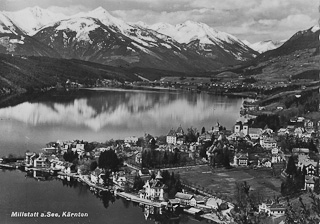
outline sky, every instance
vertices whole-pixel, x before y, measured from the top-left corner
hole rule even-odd
[[[188,20],[205,23],[217,30],[229,33],[241,39],[253,43],[266,40],[281,40],[288,39],[298,31],[308,29],[317,24],[320,16],[318,8],[320,0],[53,0],[0,0],[0,11],[16,11],[28,7],[38,6],[42,8],[68,15],[75,14],[82,11],[90,11],[100,6],[104,8],[114,16],[122,19],[128,22],[135,22],[142,21],[150,25],[159,22],[166,22],[174,25]]]

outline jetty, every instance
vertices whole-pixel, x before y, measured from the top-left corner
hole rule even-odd
[[[139,203],[146,205],[152,206],[160,208],[164,206],[164,204],[160,202],[157,202],[146,199],[141,198],[135,195],[123,192],[118,192],[117,195],[131,201]]]

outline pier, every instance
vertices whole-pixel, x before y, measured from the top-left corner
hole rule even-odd
[[[123,192],[119,192],[118,194],[117,192],[117,195],[131,201],[144,204],[145,205],[147,205],[157,207],[159,208],[163,206],[164,204],[162,203],[153,201],[146,199],[141,198],[135,195]]]

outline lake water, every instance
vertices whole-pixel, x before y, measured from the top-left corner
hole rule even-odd
[[[123,90],[106,89],[102,90],[83,90],[55,95],[41,96],[14,106],[0,109],[0,157],[10,154],[23,155],[26,150],[39,151],[49,141],[78,139],[82,140],[103,142],[110,139],[123,139],[129,136],[143,136],[146,132],[156,136],[166,135],[171,128],[176,128],[181,125],[184,130],[192,126],[199,130],[203,127],[210,129],[217,121],[230,130],[240,115],[239,111],[242,104],[242,99],[204,94],[186,93],[167,91]],[[145,220],[143,209],[120,199],[116,200],[102,199],[95,196],[85,187],[78,184],[71,187],[63,181],[56,180],[44,181],[37,181],[33,178],[26,177],[24,173],[17,171],[1,171],[0,176],[0,217],[1,223],[9,224],[14,223],[153,223],[160,218],[160,223],[170,223],[161,216],[155,216],[150,220]],[[11,211],[43,211],[60,212],[64,211],[77,212],[87,212],[90,217],[78,219],[63,219],[51,218],[41,219],[19,218],[10,218]],[[197,223],[197,221],[188,216],[184,216],[173,223]]]

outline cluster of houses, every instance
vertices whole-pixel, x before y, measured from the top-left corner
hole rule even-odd
[[[192,207],[197,209],[195,213],[199,213],[204,210],[219,210],[217,209],[224,210],[230,208],[230,204],[218,198],[214,197],[205,197],[197,195],[187,193],[183,192],[177,192],[173,199],[168,199],[167,203],[168,209],[173,211],[178,208],[188,208]],[[153,178],[147,180],[144,185],[142,190],[139,191],[139,197],[143,199],[148,199],[152,201],[165,201],[165,193],[168,187],[162,182],[163,178],[160,171],[158,171],[157,175]]]
[[[319,159],[310,155],[310,150],[306,148],[294,148],[289,155],[279,146],[277,140],[280,135],[290,135],[305,141],[315,138],[320,128],[320,122],[314,122],[310,120],[299,117],[290,120],[290,124],[286,128],[282,128],[275,132],[271,129],[267,127],[263,128],[252,128],[247,121],[243,123],[239,122],[235,124],[233,132],[226,130],[217,122],[210,131],[205,131],[197,136],[197,142],[191,143],[186,143],[186,134],[180,125],[177,129],[171,129],[166,136],[166,144],[158,146],[155,150],[188,152],[191,159],[199,158],[199,147],[209,141],[213,140],[223,142],[223,147],[227,147],[233,159],[230,160],[232,166],[253,166],[255,168],[263,167],[270,168],[278,164],[285,164],[288,157],[294,155],[297,168],[301,170],[305,175],[305,185],[304,189],[313,191],[316,183],[319,179],[320,170]],[[49,143],[40,154],[30,152],[26,152],[25,163],[26,167],[57,170],[66,173],[81,173],[73,164],[62,159],[63,153],[72,151],[77,154],[79,158],[88,157],[97,159],[103,151],[110,149],[110,147],[95,147],[92,151],[85,150],[85,144],[81,141],[72,141],[60,142]],[[173,199],[168,199],[168,205],[172,210],[178,206],[191,207],[201,210],[206,209],[212,209],[214,210],[231,207],[227,203],[217,198],[207,198],[182,192],[178,192]],[[139,191],[139,197],[145,199],[160,201],[164,201],[167,188],[162,179],[160,170],[153,179],[146,179],[143,189]],[[142,164],[142,147],[136,147],[139,140],[135,135],[124,139],[124,148],[130,148],[136,163]],[[259,212],[264,212],[270,215],[279,215],[284,214],[284,207],[278,204],[264,203],[259,206]],[[91,183],[104,185],[106,177],[102,169],[98,168],[88,174]],[[128,181],[128,179],[124,172],[119,172],[111,174],[112,182],[123,188]],[[236,145],[240,142],[245,142],[253,148],[258,147],[263,150],[260,153],[238,150]],[[142,169],[138,172],[140,176],[149,175],[148,171]],[[212,147],[207,150],[207,153],[210,157],[211,150]]]

